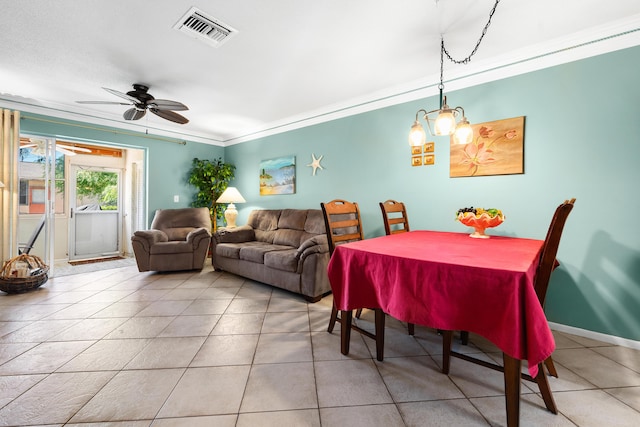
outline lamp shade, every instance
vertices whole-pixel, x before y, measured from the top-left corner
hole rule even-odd
[[[216,203],[245,203],[246,201],[240,193],[235,187],[228,187],[221,195],[216,201]]]
[[[0,182],[0,188],[6,187],[5,186],[4,184],[1,180]]]
[[[409,137],[409,141],[411,146],[419,146],[423,145],[426,141],[426,134],[423,128],[417,120],[416,120],[412,126],[410,132]]]

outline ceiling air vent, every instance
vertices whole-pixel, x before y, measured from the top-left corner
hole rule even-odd
[[[219,47],[238,32],[238,31],[216,19],[206,15],[201,11],[194,7],[192,7],[176,24],[173,28],[215,47]]]

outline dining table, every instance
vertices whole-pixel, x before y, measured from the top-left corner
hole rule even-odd
[[[354,241],[336,246],[328,266],[328,273],[336,309],[342,312],[341,332],[342,354],[349,354],[348,336],[351,330],[352,310],[361,308],[378,309],[398,320],[446,331],[468,331],[482,336],[492,342],[503,352],[507,423],[510,427],[519,425],[521,361],[526,360],[531,377],[537,377],[539,364],[549,357],[555,349],[555,342],[534,287],[534,280],[544,241],[540,240],[493,235],[488,238],[473,238],[466,233],[420,230]]]

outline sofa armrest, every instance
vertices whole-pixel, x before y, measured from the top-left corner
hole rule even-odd
[[[215,244],[222,243],[240,243],[255,240],[255,234],[254,230],[251,226],[245,225],[240,227],[230,228],[223,228],[216,231],[213,235],[213,239]]]
[[[186,243],[194,245],[192,246],[197,247],[202,239],[209,239],[211,236],[211,232],[206,228],[202,227],[194,230],[188,233],[186,237]]]
[[[326,235],[316,235],[304,241],[299,247],[296,252],[296,256],[300,261],[304,260],[308,256],[315,253],[324,253],[329,252],[328,240]]]
[[[140,242],[144,248],[148,250],[148,248],[156,243],[161,242],[168,242],[168,236],[163,231],[157,230],[151,230],[145,230],[135,231],[132,237],[132,241],[134,240]]]

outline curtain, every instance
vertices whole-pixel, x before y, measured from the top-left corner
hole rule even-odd
[[[17,254],[18,198],[19,189],[18,180],[18,161],[20,126],[20,112],[0,108],[0,153],[2,160],[0,167],[0,180],[4,185],[0,190],[1,194],[0,201],[0,239],[2,243],[0,249],[0,261],[5,262]]]

